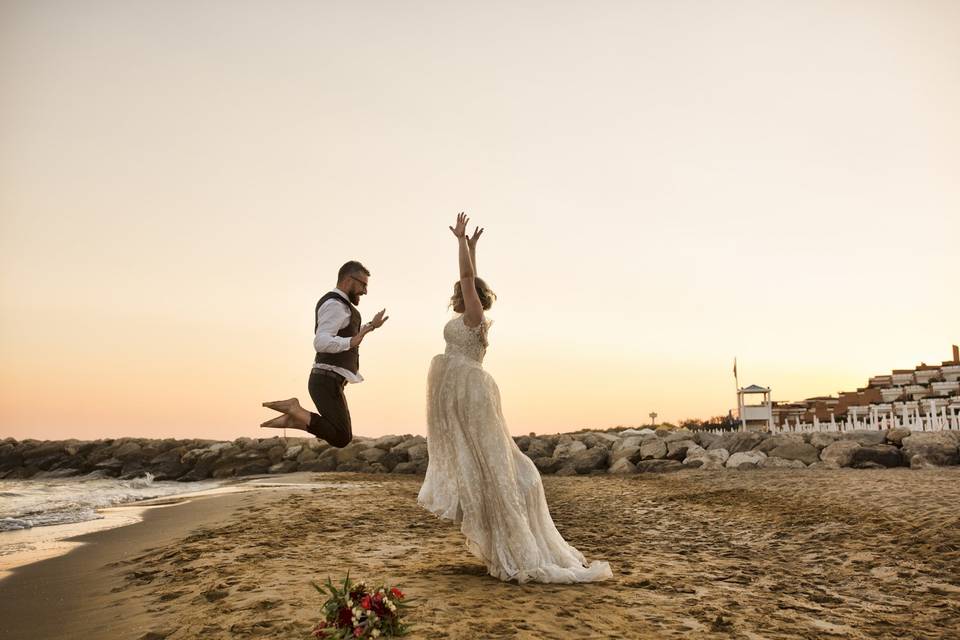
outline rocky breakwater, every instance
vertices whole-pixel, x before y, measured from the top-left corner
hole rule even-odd
[[[630,429],[615,431],[521,436],[514,438],[519,448],[543,474],[573,475],[663,472],[688,468],[744,470],[758,468],[885,468],[894,467],[929,468],[960,464],[960,431],[914,432],[902,429],[838,433],[770,434],[755,432],[712,433],[681,430]],[[0,479],[51,478],[97,473],[109,477],[130,478],[151,474],[155,479],[187,481],[303,471],[423,474],[428,460],[426,439],[421,436],[391,436],[355,439],[349,446],[337,449],[315,438],[240,438],[230,441],[121,438],[91,441],[48,441],[7,439],[0,441]]]

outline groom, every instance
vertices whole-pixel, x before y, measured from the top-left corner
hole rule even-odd
[[[385,309],[378,312],[369,323],[361,325],[361,316],[355,305],[359,304],[361,296],[366,295],[370,273],[359,261],[349,261],[339,269],[337,287],[320,298],[315,309],[314,337],[315,359],[308,383],[308,390],[319,413],[308,412],[300,406],[296,398],[280,401],[264,402],[263,406],[282,412],[284,415],[262,423],[261,427],[283,428],[288,427],[302,429],[336,447],[344,447],[352,441],[351,419],[344,392],[347,383],[358,383],[364,381],[359,372],[359,346],[367,334],[386,323]]]

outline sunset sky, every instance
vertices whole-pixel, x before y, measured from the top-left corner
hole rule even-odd
[[[370,287],[359,308],[366,318],[386,306],[391,320],[361,346],[362,384],[347,388],[356,434],[425,433],[425,380],[430,358],[443,349],[442,328],[456,271],[456,244],[447,228],[461,209],[487,229],[479,246],[479,271],[499,294],[485,367],[498,381],[513,434],[642,424],[652,410],[668,421],[722,414],[735,404],[732,363],[738,357],[741,384],[771,385],[775,401],[854,390],[874,374],[947,359],[960,334],[960,4],[954,1],[494,2],[0,1],[0,437],[51,439],[130,436],[230,438],[271,435],[257,425],[274,414],[259,403],[296,395],[308,406],[314,306],[346,259],[359,259],[371,269]]]

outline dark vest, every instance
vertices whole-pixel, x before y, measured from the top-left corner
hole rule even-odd
[[[315,308],[314,318],[315,322],[314,334],[318,328],[317,315],[321,306],[331,298],[349,308],[351,316],[349,324],[338,332],[336,336],[350,338],[358,334],[361,326],[361,317],[359,312],[355,307],[336,292],[331,291],[323,296],[318,302]],[[316,353],[315,362],[342,368],[357,374],[359,367],[359,356],[358,347],[353,347],[345,351],[337,353]]]

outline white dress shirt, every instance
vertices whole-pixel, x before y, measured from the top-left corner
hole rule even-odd
[[[349,309],[335,300],[329,299],[317,309],[317,329],[314,340],[315,350],[320,353],[339,353],[350,349],[350,338],[336,335],[339,331],[348,326],[351,318],[351,313]],[[350,383],[358,383],[363,381],[363,377],[341,367],[315,362],[312,368],[330,370],[341,375]],[[336,287],[333,291],[349,303],[349,297]]]

